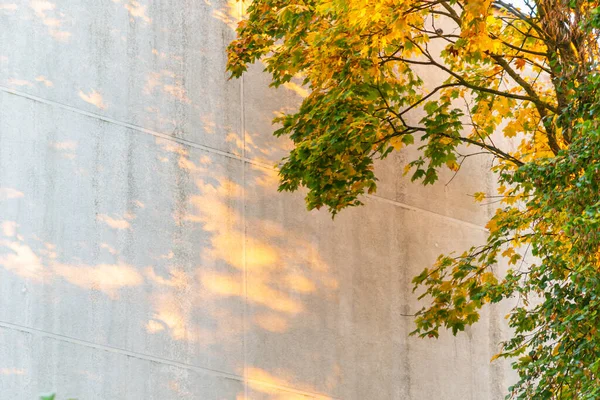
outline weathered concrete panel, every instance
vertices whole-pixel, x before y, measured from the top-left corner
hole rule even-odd
[[[477,192],[496,194],[492,187],[494,182],[489,170],[493,161],[487,156],[476,156],[467,158],[463,163],[460,171],[456,173],[444,167],[440,170],[439,180],[433,185],[424,186],[419,182],[414,183],[410,181],[411,172],[405,176],[404,171],[406,165],[417,158],[418,151],[416,147],[412,146],[393,153],[384,160],[377,162],[375,171],[379,179],[376,195],[408,205],[420,208],[460,220],[483,226],[487,223],[497,206],[487,201],[481,203],[475,201],[473,195]],[[464,149],[464,154],[470,154],[478,151],[474,148]]]
[[[0,194],[0,263],[3,267],[0,283],[4,299],[0,308],[0,320],[32,327],[67,336],[235,373],[242,369],[242,274],[243,242],[241,221],[234,219],[242,210],[241,164],[235,160],[199,150],[6,93],[0,91]],[[230,279],[227,295],[221,296],[213,281],[218,274],[226,274]],[[218,248],[221,242],[226,242],[226,248]]]
[[[354,210],[340,216],[334,223],[326,212],[312,212],[307,219],[301,196],[286,194],[278,198],[271,197],[276,181],[273,172],[260,169],[250,169],[247,173],[247,198],[248,238],[276,245],[279,256],[268,273],[256,275],[248,265],[248,294],[265,284],[280,297],[267,305],[248,303],[249,319],[260,322],[249,326],[247,364],[273,374],[278,370],[284,379],[293,381],[295,386],[311,392],[324,393],[337,397],[360,398],[360,391],[344,390],[346,386],[361,382],[365,385],[368,380],[357,380],[358,366],[369,362],[367,358],[358,357],[356,347],[364,341],[390,343],[395,329],[403,329],[401,325],[394,326],[398,298],[389,294],[402,291],[401,269],[397,268],[402,257],[401,231],[394,221],[398,221],[402,210],[389,204],[373,204],[377,211],[369,214],[367,210]],[[263,319],[276,321],[281,320],[281,324],[260,324]],[[371,394],[377,399],[383,388]],[[270,220],[268,225],[252,222]],[[385,241],[378,241],[379,234],[386,237]],[[252,182],[266,182],[271,184],[257,185]],[[387,356],[379,362],[387,365]],[[371,274],[377,267],[379,272]]]
[[[121,352],[106,350],[33,333],[10,329],[0,326],[0,391],[3,399],[37,399],[41,393],[55,392],[60,399],[73,398],[89,400],[124,399],[146,399],[150,400],[181,399],[225,400],[234,399],[243,392],[243,382],[206,371],[196,370],[178,365],[174,365]]]
[[[226,151],[238,151],[235,140],[240,140],[240,81],[227,81],[225,70],[226,55],[223,48],[234,38],[233,28],[239,8],[237,1],[143,0],[92,0],[80,1],[57,0],[53,1],[18,1],[0,9],[0,85],[15,89],[105,116]]]
[[[484,239],[483,229],[425,212],[408,210],[388,202],[372,200],[364,208],[343,212],[334,222],[325,212],[310,212],[310,219],[303,214],[301,196],[288,194],[275,198],[270,194],[275,190],[276,180],[273,172],[251,166],[246,172],[247,188],[248,319],[247,364],[258,371],[277,376],[308,392],[327,394],[342,399],[501,398],[490,386],[489,361],[494,352],[490,346],[488,326],[485,319],[476,329],[456,338],[446,335],[437,341],[408,338],[408,333],[414,329],[412,319],[404,314],[415,312],[418,306],[411,292],[411,279],[424,268],[432,264],[439,253],[462,249]],[[270,262],[267,266],[251,261],[253,255],[269,255]],[[269,296],[270,301],[253,298],[255,293]]]

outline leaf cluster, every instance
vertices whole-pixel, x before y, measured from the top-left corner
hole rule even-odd
[[[308,189],[306,199],[308,209],[326,207],[334,215],[345,207],[360,205],[362,196],[377,191],[374,161],[416,145],[418,152],[406,165],[405,174],[424,184],[434,184],[444,167],[458,173],[465,158],[481,155],[489,157],[499,187],[497,194],[478,192],[474,196],[477,201],[493,200],[501,204],[487,225],[487,241],[460,254],[443,255],[414,279],[415,289],[428,304],[416,313],[414,335],[438,337],[440,329],[450,329],[455,335],[479,319],[479,310],[486,304],[509,300],[517,303],[506,318],[515,335],[503,343],[498,356],[512,359],[521,379],[509,389],[508,397],[523,399],[599,399],[600,340],[598,308],[600,304],[600,131],[596,117],[600,109],[599,37],[600,2],[577,0],[526,0],[524,10],[501,0],[254,0],[238,28],[238,38],[228,46],[228,68],[233,77],[241,76],[251,62],[263,61],[275,87],[299,78],[310,91],[299,109],[278,118],[281,127],[274,134],[291,138],[295,147],[280,166],[281,190]]]

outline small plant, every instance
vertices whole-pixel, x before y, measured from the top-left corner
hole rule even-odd
[[[52,394],[42,395],[40,396],[40,400],[56,400],[56,394],[54,393],[50,393]],[[69,398],[65,400],[78,400],[74,398],[73,398]]]

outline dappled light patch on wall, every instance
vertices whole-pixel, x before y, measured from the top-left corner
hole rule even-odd
[[[0,368],[0,375],[23,375],[27,372],[23,369],[17,368]]]
[[[213,293],[223,296],[243,296],[243,285],[241,280],[236,276],[232,276],[228,274],[206,273],[200,272],[200,279],[204,287]]]
[[[73,160],[76,156],[77,142],[70,140],[66,141],[58,142],[50,142],[49,147],[60,154],[61,157]]]
[[[74,141],[64,141],[62,142],[51,142],[50,145],[53,148],[57,150],[65,150],[72,151],[76,150],[78,144]]]
[[[141,274],[132,266],[122,263],[115,264],[85,265],[71,265],[60,263],[52,263],[53,271],[55,275],[63,278],[70,283],[84,289],[97,290],[102,292],[112,298],[118,297],[118,290],[123,288],[141,285],[143,281]]]
[[[285,333],[289,328],[289,323],[287,319],[276,313],[264,312],[253,316],[252,321],[255,324],[265,330],[276,333]]]
[[[17,4],[13,3],[3,3],[1,4],[0,5],[0,11],[2,11],[7,12],[16,11],[18,7]]]
[[[42,76],[38,76],[31,80],[20,78],[9,78],[5,80],[6,85],[12,88],[17,89],[24,89],[35,88],[37,84],[39,86],[43,86],[46,88],[50,88],[54,86],[53,82]],[[6,57],[0,57],[0,63],[5,62],[8,60]]]
[[[200,342],[204,345],[209,345],[215,342],[214,333],[209,330],[191,322],[191,318],[193,307],[193,302],[189,299],[186,301],[175,296],[169,293],[163,293],[156,296],[154,300],[154,312],[151,319],[147,322],[146,329],[148,333],[155,334],[164,331],[174,339],[194,343]]]
[[[123,288],[141,285],[143,281],[142,275],[133,267],[121,262],[114,264],[87,265],[82,263],[69,264],[58,261],[58,256],[55,245],[48,243],[38,243],[34,249],[25,242],[24,238],[16,234],[16,223],[8,221],[2,224],[2,232],[5,238],[0,240],[0,248],[4,249],[4,254],[0,254],[0,266],[13,273],[36,282],[51,283],[52,279],[59,277],[80,288],[100,291],[112,298],[118,297],[118,290]]]
[[[304,293],[310,293],[316,291],[316,286],[314,282],[307,278],[307,277],[297,273],[290,273],[285,276],[284,279],[290,289],[297,292]]]
[[[255,393],[263,395],[268,395],[268,400],[330,400],[330,397],[321,395],[317,391],[305,384],[301,384],[305,393],[289,390],[293,387],[297,387],[298,383],[291,377],[283,377],[275,375],[263,369],[255,367],[250,367],[246,369],[245,375],[249,388]]]
[[[116,255],[117,254],[117,250],[113,248],[113,247],[106,243],[101,243],[100,246],[100,248],[105,250],[112,255]]]
[[[71,36],[71,33],[65,30],[61,29],[62,26],[66,17],[63,13],[56,9],[56,4],[46,0],[34,0],[30,2],[30,7],[34,12],[36,17],[47,27],[49,35],[58,41],[63,42],[67,42]]]
[[[148,95],[152,95],[156,93],[157,90],[171,98],[172,98],[182,103],[191,104],[191,101],[184,86],[183,79],[172,71],[164,69],[158,72],[149,72],[146,77],[146,82],[144,86],[143,92]]]
[[[54,85],[54,83],[50,80],[44,76],[40,75],[35,78],[36,81],[41,83],[45,85],[47,87],[53,87]]]
[[[124,218],[114,218],[108,215],[104,214],[100,214],[97,216],[97,220],[101,222],[114,229],[121,230],[129,229],[130,227],[130,223]]]
[[[124,6],[129,13],[132,19],[137,18],[143,21],[148,24],[152,22],[152,19],[148,16],[146,12],[147,6],[135,0],[129,0],[129,2],[125,3]]]
[[[228,25],[230,28],[235,30],[239,21],[240,21],[243,14],[243,2],[234,0],[227,0],[226,4],[222,7],[218,9],[214,9],[212,14],[214,18],[219,20]],[[205,0],[205,4],[212,5],[211,1]]]
[[[5,221],[1,223],[0,224],[0,230],[4,236],[8,237],[12,237],[16,235],[16,229],[18,225],[15,221]]]
[[[33,87],[34,85],[33,83],[27,80],[23,79],[12,78],[7,81],[8,85],[12,86],[21,87]]]
[[[0,247],[2,247],[9,251],[8,253],[0,255],[0,265],[7,270],[20,276],[36,281],[41,281],[47,272],[40,258],[30,247],[17,238],[16,240],[8,240],[4,239],[0,240]]]
[[[83,92],[85,91],[79,90],[79,96],[81,99],[87,103],[91,104],[98,108],[98,109],[103,110],[107,108],[107,106],[104,102],[103,96],[98,92],[96,90],[92,90],[88,93]]]
[[[296,94],[301,98],[305,98],[309,96],[309,91],[305,88],[298,84],[294,82],[290,81],[283,84],[283,87],[289,90],[290,90]]]

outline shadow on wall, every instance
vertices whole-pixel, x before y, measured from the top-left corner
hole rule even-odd
[[[336,296],[337,282],[319,251],[317,227],[296,233],[268,215],[277,202],[270,201],[278,183],[275,172],[257,165],[275,163],[290,145],[272,140],[270,119],[281,110],[282,99],[266,98],[250,120],[251,129],[241,134],[240,82],[226,83],[223,54],[240,14],[239,2],[205,2],[191,13],[209,13],[223,38],[202,41],[202,37],[175,44],[193,25],[180,14],[179,26],[161,19],[161,8],[178,3],[116,0],[102,4],[73,5],[58,1],[34,0],[26,3],[0,3],[0,16],[16,31],[28,31],[34,47],[47,45],[54,58],[80,57],[81,65],[94,65],[89,48],[107,52],[101,68],[65,74],[58,60],[53,71],[38,60],[26,66],[12,51],[0,50],[1,82],[7,87],[122,121],[120,127],[41,104],[35,112],[22,100],[4,99],[1,103],[15,110],[13,118],[3,119],[0,182],[0,265],[3,269],[2,288],[15,295],[0,312],[3,321],[110,346],[243,376],[257,398],[284,399],[309,397],[284,390],[293,388],[316,394],[318,389],[282,370],[270,371],[243,365],[245,337],[259,330],[283,335],[302,328],[303,321],[316,305]],[[195,149],[172,140],[169,135],[257,161],[244,167],[238,159]],[[0,363],[0,375],[33,379],[37,372]],[[289,110],[305,92],[300,86],[291,86],[283,108]],[[113,67],[108,59],[126,54],[133,65]],[[115,76],[132,74],[127,85],[112,86]],[[116,16],[114,26],[102,26],[102,13]],[[146,134],[124,128],[129,124],[143,126]],[[162,382],[182,395],[177,382]],[[321,363],[333,376],[339,367]],[[150,48],[139,37],[154,36]],[[306,356],[319,362],[319,353]],[[251,193],[244,194],[244,180]]]

